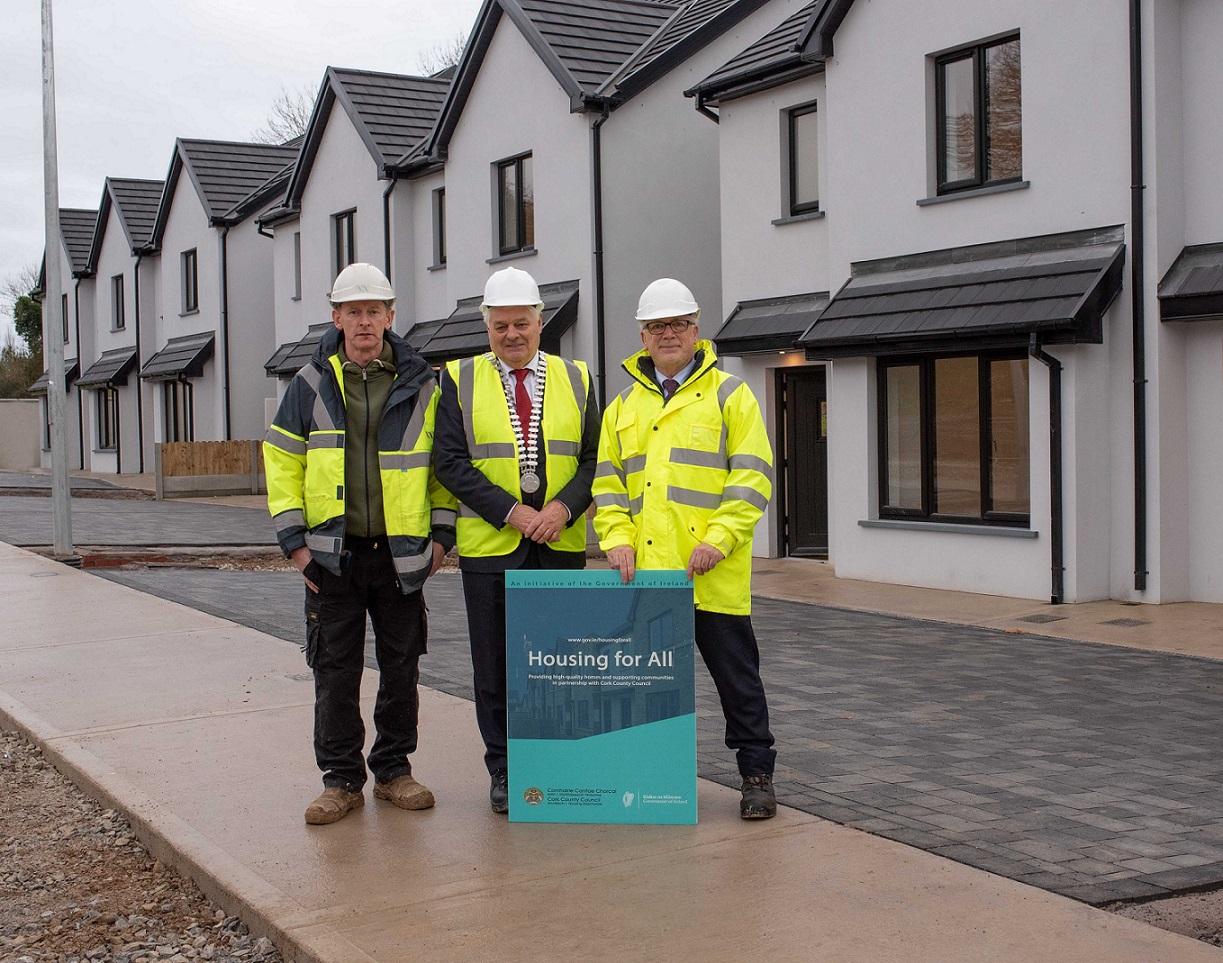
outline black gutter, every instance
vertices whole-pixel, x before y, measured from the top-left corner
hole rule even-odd
[[[136,351],[138,369],[142,362],[141,351],[141,311],[140,288],[140,267],[144,254],[136,254],[134,278]],[[138,376],[135,387],[137,408],[138,457],[138,472],[144,474],[144,456],[143,407],[142,403],[143,385]],[[116,412],[116,438],[117,450],[116,473],[120,473],[121,457],[121,450],[119,424],[121,420],[121,412]],[[78,357],[80,352],[78,344]]]
[[[1062,418],[1061,362],[1044,351],[1040,345],[1038,334],[1032,333],[1029,343],[1029,355],[1045,364],[1049,370],[1049,422],[1050,498],[1050,548],[1051,582],[1050,602],[1055,605],[1064,602],[1064,528],[1063,495]]]
[[[74,285],[75,333],[75,344],[79,363],[83,362],[84,357],[80,335],[80,320],[79,313],[80,305],[79,292],[80,278],[76,277]],[[84,438],[83,405],[81,392],[79,386],[77,390],[78,400],[78,430],[79,452],[79,468],[84,471]]]
[[[266,238],[274,240],[274,234],[267,232],[262,222],[256,221],[256,229],[258,234]]]
[[[606,341],[605,332],[606,318],[605,303],[602,169],[602,146],[601,129],[610,116],[611,105],[605,101],[602,105],[600,116],[591,124],[593,219],[593,247],[595,302],[596,365],[597,394],[600,411],[606,409]]]
[[[223,225],[221,235],[220,253],[221,261],[221,330],[224,341],[223,364],[224,390],[224,436],[227,441],[232,439],[231,422],[230,344],[229,331],[227,237],[230,229],[228,225]]]
[[[1146,404],[1145,289],[1144,148],[1143,141],[1141,0],[1130,0],[1131,209],[1131,300],[1133,351],[1134,459],[1134,502],[1135,508],[1134,583],[1136,592],[1145,592],[1147,587],[1147,469]]]
[[[388,280],[392,280],[391,259],[390,196],[396,185],[399,176],[396,170],[389,167],[384,170],[390,179],[388,185],[382,194],[382,205],[384,252],[384,272]]]

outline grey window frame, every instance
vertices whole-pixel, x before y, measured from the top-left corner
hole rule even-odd
[[[101,452],[118,451],[118,391],[115,387],[105,386],[97,390],[97,410],[96,414],[97,442],[97,450]]]
[[[809,115],[818,115],[818,101],[811,101],[784,109],[785,122],[786,192],[785,215],[792,217],[821,211],[820,197],[813,202],[802,203],[797,200],[798,186],[798,160],[796,153],[795,122],[797,118]],[[816,161],[818,182],[819,159],[817,155]],[[819,140],[817,127],[817,148]]]
[[[934,60],[935,80],[935,105],[936,195],[941,196],[985,187],[1021,183],[1023,179],[1021,151],[1019,174],[1013,177],[989,178],[986,170],[989,136],[985,54],[988,49],[1008,43],[1020,41],[1020,32],[1015,32],[969,45],[938,55]],[[950,182],[946,178],[945,66],[968,59],[972,59],[974,72],[975,152],[975,172],[973,177]]]
[[[332,216],[332,232],[333,260],[337,277],[344,268],[357,261],[355,226],[356,207],[347,210],[338,212]],[[343,260],[345,253],[348,260]]]
[[[990,363],[1000,361],[1029,361],[1028,354],[1020,349],[985,352],[966,351],[878,358],[876,367],[877,419],[877,502],[879,519],[1027,528],[1031,518],[1031,495],[1029,491],[1029,513],[998,512],[993,510],[992,478],[990,471],[992,447]],[[955,515],[937,512],[934,506],[936,463],[935,406],[935,363],[940,360],[974,357],[978,363],[978,408],[981,512],[979,516]],[[920,410],[919,414],[922,493],[920,509],[905,509],[888,506],[887,369],[894,367],[914,367],[918,368]],[[1029,472],[1031,467],[1029,447]]]
[[[291,299],[295,301],[301,300],[302,294],[302,271],[301,248],[301,232],[297,231],[293,233],[293,277],[294,287]]]
[[[185,315],[199,312],[198,255],[197,249],[193,248],[181,253],[180,262],[182,289],[181,293],[182,299],[181,314]]]
[[[185,379],[163,381],[163,433],[165,442],[187,442],[194,441],[194,411],[193,384]],[[181,409],[183,423],[180,426],[180,394],[182,402]]]
[[[111,299],[112,331],[124,330],[126,326],[125,307],[125,290],[124,275],[121,273],[111,276]]]
[[[529,151],[497,161],[495,165],[495,180],[497,220],[497,230],[496,234],[498,255],[502,257],[534,249],[534,207],[531,212],[532,242],[528,244],[527,235],[525,193],[523,189],[523,161],[531,161],[532,195],[534,180],[533,152]],[[504,184],[505,172],[510,169],[514,170],[516,190],[516,195],[514,200],[516,213],[516,236],[508,246],[505,242],[505,191]]]
[[[444,186],[432,190],[433,237],[433,267],[440,267],[445,266],[447,262],[445,214],[446,210],[445,200],[446,192]]]

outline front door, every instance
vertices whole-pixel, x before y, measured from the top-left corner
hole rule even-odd
[[[778,392],[783,410],[782,424],[781,469],[778,473],[784,487],[782,546],[789,556],[828,557],[827,454],[827,403],[826,370],[823,366],[778,369]]]

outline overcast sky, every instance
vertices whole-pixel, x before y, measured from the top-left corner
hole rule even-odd
[[[147,0],[54,0],[60,206],[97,208],[105,176],[164,178],[176,136],[243,140],[260,127],[282,89],[317,88],[326,65],[409,73],[418,72],[420,54],[471,29],[480,0],[344,0],[174,0],[154,3]],[[39,0],[4,0],[0,51],[0,280],[40,260],[44,244]],[[13,327],[8,315],[0,318],[0,342]]]

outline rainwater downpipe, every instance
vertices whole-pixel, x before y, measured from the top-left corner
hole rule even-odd
[[[80,301],[79,292],[81,280],[78,276],[74,283],[75,342],[79,366],[83,365],[84,357],[80,334]],[[79,386],[77,390],[78,404],[78,432],[80,468],[83,471],[85,467],[84,448],[85,443],[82,394]]]
[[[1038,335],[1033,332],[1029,342],[1029,356],[1047,365],[1049,373],[1049,453],[1050,475],[1050,522],[1051,604],[1061,604],[1064,600],[1064,533],[1063,504],[1062,417],[1062,392],[1061,387],[1062,365],[1058,359],[1046,353],[1040,345]]]
[[[1147,590],[1147,474],[1145,300],[1144,137],[1142,95],[1142,69],[1141,0],[1130,0],[1131,200],[1131,301],[1133,358],[1135,542],[1134,551],[1134,584],[1136,592]]]
[[[611,107],[604,101],[600,116],[591,124],[592,166],[593,222],[594,247],[593,252],[594,272],[596,356],[596,375],[598,386],[597,396],[600,410],[605,410],[607,401],[606,385],[605,289],[604,276],[604,249],[602,171],[602,146],[601,129],[608,119]]]
[[[391,262],[392,245],[391,234],[391,224],[390,211],[391,195],[397,183],[399,173],[389,169],[388,174],[390,179],[387,188],[383,191],[382,196],[383,237],[384,245],[384,272],[393,285]]]
[[[230,360],[231,356],[229,331],[227,238],[230,227],[226,225],[222,227],[220,242],[221,274],[221,327],[223,343],[223,362],[224,436],[227,441],[232,439],[231,424],[231,386],[230,379],[231,371]]]
[[[143,408],[142,400],[143,386],[139,373],[142,364],[141,345],[141,309],[140,286],[140,268],[144,254],[138,254],[135,261],[134,278],[135,318],[135,344],[137,364],[137,376],[135,385],[137,413],[138,467],[139,474],[144,474],[144,441]],[[116,423],[116,468],[118,474],[121,462],[121,445],[119,437],[119,427],[122,418],[117,412]]]

